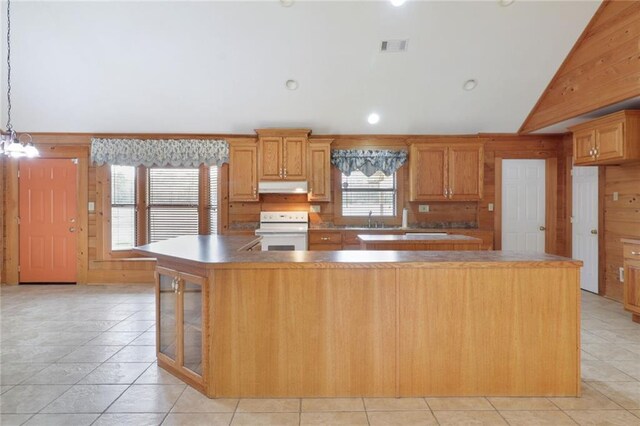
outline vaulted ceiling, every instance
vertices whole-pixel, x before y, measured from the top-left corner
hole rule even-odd
[[[183,1],[72,1],[12,2],[13,123],[16,130],[58,132],[130,132],[251,133],[255,127],[305,126],[317,133],[457,134],[483,132],[516,132],[597,8],[599,1],[516,1],[506,8],[495,1],[430,2],[411,0],[396,8],[387,1],[295,1],[289,8],[276,1],[187,2]],[[409,39],[406,53],[380,53],[381,40]],[[479,83],[473,91],[462,90],[464,81],[474,78]],[[382,117],[376,126],[366,121],[372,111]],[[284,83],[294,78],[300,87],[289,91]],[[2,96],[2,124],[6,119],[6,102]]]

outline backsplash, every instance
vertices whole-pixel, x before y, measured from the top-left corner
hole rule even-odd
[[[251,231],[259,228],[259,216],[261,211],[309,211],[312,204],[320,206],[321,213],[309,213],[310,224],[322,227],[336,227],[333,211],[336,206],[333,202],[315,203],[308,202],[306,194],[263,194],[257,203],[234,202],[229,204],[229,231]],[[477,216],[478,212],[478,202],[424,202],[418,203],[408,202],[404,204],[408,210],[408,218],[409,228],[424,228],[441,229],[445,228],[472,229],[478,228]],[[421,204],[429,206],[429,212],[423,213],[418,211]],[[364,218],[361,224],[365,224],[366,220]]]

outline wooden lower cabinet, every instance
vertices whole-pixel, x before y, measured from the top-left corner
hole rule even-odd
[[[342,250],[342,232],[338,231],[313,231],[309,233],[309,250]]]
[[[199,390],[204,391],[206,374],[207,358],[205,339],[206,315],[206,291],[205,278],[158,266],[156,273],[157,320],[157,363]]]
[[[640,323],[640,240],[623,240],[624,266],[624,308],[634,314],[633,320]]]

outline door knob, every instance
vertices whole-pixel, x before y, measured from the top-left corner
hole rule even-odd
[[[541,231],[545,231],[546,229],[546,227],[544,226],[540,226],[539,229]]]
[[[74,227],[69,227],[69,232],[73,232],[72,233],[76,231],[76,228]]]
[[[597,229],[593,229],[589,232],[591,232],[591,234],[597,235],[598,233]]]

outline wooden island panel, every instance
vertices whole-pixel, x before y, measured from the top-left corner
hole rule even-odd
[[[566,268],[560,269],[523,268],[519,269],[473,269],[466,271],[455,269],[403,269],[398,272],[400,325],[398,338],[399,346],[399,396],[433,395],[439,396],[504,395],[532,396],[579,395],[580,372],[579,311],[579,273],[577,269]]]
[[[395,271],[391,269],[361,269],[351,270],[329,269],[246,269],[215,271],[214,299],[211,315],[216,328],[211,338],[215,354],[209,383],[213,384],[208,396],[227,397],[354,396],[358,395],[381,396],[396,396],[396,357],[395,350],[396,328]]]

